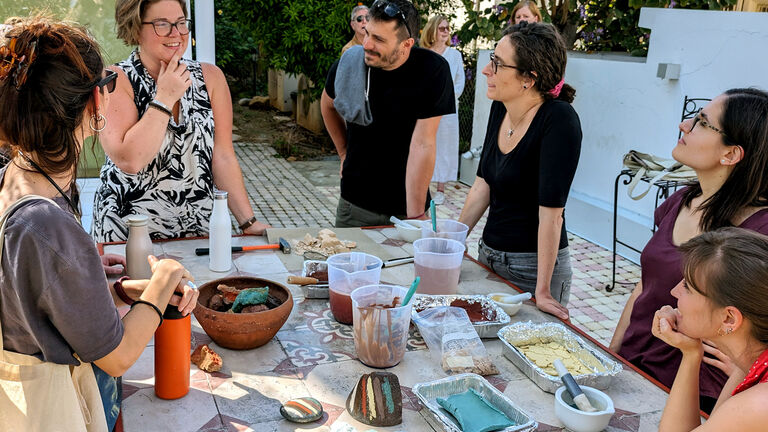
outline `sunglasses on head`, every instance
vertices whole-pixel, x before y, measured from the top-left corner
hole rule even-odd
[[[368,22],[369,20],[370,22],[370,15],[366,15],[368,14],[364,15],[360,15],[356,17],[355,16],[355,21],[359,23],[363,21],[364,20]]]
[[[413,37],[411,32],[406,18],[404,14],[400,8],[395,4],[389,2],[385,0],[376,0],[372,6],[372,8],[377,8],[382,10],[388,17],[393,18],[398,18],[401,20],[407,31],[409,39]]]
[[[106,75],[97,82],[94,87],[99,87],[103,91],[106,87],[107,93],[112,93],[116,87],[116,83],[117,73],[111,70],[106,70]]]

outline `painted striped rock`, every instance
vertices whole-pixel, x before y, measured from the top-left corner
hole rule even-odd
[[[286,402],[280,407],[280,412],[283,417],[290,421],[298,423],[307,423],[315,421],[321,418],[323,414],[323,408],[321,403],[316,399],[309,397],[303,397],[301,398],[293,399]]]
[[[395,374],[387,372],[375,372],[362,375],[357,385],[350,394],[346,402],[346,407],[352,417],[361,422],[373,426],[392,426],[402,423],[402,395],[398,378]]]

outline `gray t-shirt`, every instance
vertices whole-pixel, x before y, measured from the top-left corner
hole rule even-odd
[[[62,197],[55,200],[60,208],[42,200],[29,201],[20,206],[8,220],[0,272],[0,321],[2,325],[4,349],[34,356],[44,361],[60,364],[79,364],[73,353],[86,363],[105,357],[118,346],[123,336],[123,325],[108,288],[105,274],[94,242],[67,210],[68,206]],[[5,168],[0,173],[0,181],[4,178]]]

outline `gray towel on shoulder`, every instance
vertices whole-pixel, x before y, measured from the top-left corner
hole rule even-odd
[[[348,122],[354,123],[362,126],[366,126],[372,123],[372,116],[367,95],[368,66],[364,63],[364,50],[362,46],[357,45],[348,49],[342,56],[339,62],[334,83],[336,96],[334,100],[334,106],[337,112]]]

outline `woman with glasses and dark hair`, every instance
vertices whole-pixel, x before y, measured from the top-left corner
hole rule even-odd
[[[489,206],[488,218],[479,245],[479,260],[519,288],[535,295],[538,308],[562,319],[568,319],[567,307],[572,274],[564,218],[564,208],[579,159],[582,135],[579,118],[571,105],[575,90],[563,81],[567,58],[564,42],[553,25],[523,22],[506,30],[482,72],[487,78],[487,95],[493,102],[477,176],[467,198],[459,220],[472,229]]]
[[[267,226],[257,221],[250,204],[232,142],[232,107],[230,94],[223,72],[215,65],[180,59],[189,42],[191,24],[186,15],[186,3],[182,0],[117,0],[115,16],[118,36],[130,45],[139,45],[130,57],[112,68],[119,76],[117,87],[106,115],[111,127],[103,133],[103,145],[107,159],[101,171],[101,184],[95,196],[93,234],[97,241],[118,241],[127,239],[128,229],[123,219],[132,214],[148,215],[150,235],[153,239],[206,236],[213,205],[214,187],[229,192],[228,204],[240,227],[246,234],[262,234]]]
[[[352,39],[342,48],[341,53],[342,54],[351,47],[357,45],[362,45],[366,34],[365,28],[370,19],[369,11],[368,7],[362,4],[358,3],[359,5],[353,8],[351,14],[350,25],[354,33]]]
[[[419,42],[421,47],[429,49],[442,56],[449,64],[453,83],[456,106],[456,113],[444,115],[441,119],[436,138],[436,149],[435,166],[431,182],[437,182],[437,192],[433,197],[435,204],[442,204],[445,199],[445,183],[449,181],[456,181],[458,174],[459,135],[459,127],[458,110],[459,98],[463,92],[465,80],[462,55],[458,50],[450,46],[451,41],[450,26],[447,16],[442,15],[434,15],[426,24]]]
[[[119,413],[120,391],[113,377],[120,376],[136,361],[162,321],[162,314],[171,301],[185,314],[189,314],[195,306],[198,293],[185,285],[190,275],[177,261],[149,258],[153,271],[151,280],[125,281],[122,291],[135,302],[122,320],[115,306],[124,305],[114,288],[108,286],[97,249],[78,221],[79,211],[75,178],[84,140],[106,130],[105,112],[118,75],[104,68],[99,46],[82,28],[32,17],[12,25],[0,43],[0,140],[13,159],[0,172],[0,332],[2,396],[0,400],[0,431],[61,430],[111,430]],[[172,297],[175,291],[183,292],[183,297]]]
[[[728,227],[701,234],[681,245],[677,251],[681,254],[683,279],[676,284],[670,293],[678,307],[666,305],[654,313],[650,329],[654,336],[681,354],[681,361],[675,369],[676,375],[659,424],[659,431],[724,431],[755,432],[767,430],[768,414],[765,404],[768,399],[768,237],[750,230]],[[702,341],[713,341],[733,362],[733,372],[724,387],[708,420],[702,425],[699,412],[700,370],[708,362]]]
[[[701,233],[728,226],[740,227],[768,234],[768,159],[768,93],[754,89],[731,89],[714,99],[693,118],[682,122],[679,127],[683,134],[671,154],[675,160],[694,169],[698,178],[698,182],[673,194],[657,208],[654,214],[656,231],[641,253],[641,280],[631,294],[615,330],[610,348],[667,386],[671,386],[682,357],[680,351],[653,337],[649,331],[655,311],[666,305],[676,306],[677,302],[670,292],[683,278],[679,245]],[[699,374],[701,407],[706,412],[711,411],[732,368],[727,359],[706,356]],[[712,355],[722,356],[716,348],[705,345],[704,350]]]

